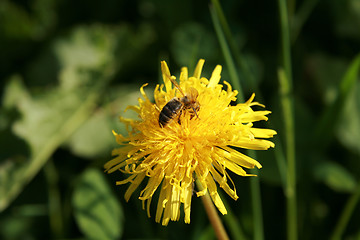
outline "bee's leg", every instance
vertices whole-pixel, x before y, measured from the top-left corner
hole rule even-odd
[[[180,119],[182,114],[182,110],[181,109],[178,115],[178,124],[181,125],[181,119]]]
[[[197,113],[197,111],[194,107],[190,107],[192,108],[190,112],[190,120],[194,117],[196,116],[196,118],[200,118],[199,117]]]

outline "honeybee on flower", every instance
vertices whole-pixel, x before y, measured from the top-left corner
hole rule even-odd
[[[193,110],[191,113],[190,118],[197,116],[197,110],[199,112],[200,106],[197,100],[198,95],[198,91],[194,88],[189,88],[187,95],[182,91],[180,86],[175,82],[175,77],[167,76],[165,75],[173,84],[179,91],[182,95],[182,98],[175,97],[170,100],[162,109],[159,115],[159,123],[160,127],[164,127],[171,121],[175,118],[180,117],[184,110]],[[162,63],[162,67],[166,67],[166,65]],[[180,125],[180,118],[178,121]]]
[[[265,116],[271,111],[255,111],[251,108],[255,105],[265,107],[254,101],[254,93],[247,102],[231,106],[231,102],[236,100],[237,91],[232,89],[231,85],[224,81],[228,89],[223,90],[223,85],[219,84],[222,66],[216,66],[209,80],[200,76],[205,61],[201,59],[196,66],[193,76],[189,77],[187,67],[181,69],[179,84],[171,74],[165,61],[160,62],[164,84],[155,86],[154,95],[155,103],[151,102],[144,91],[145,84],[139,89],[144,99],[138,98],[139,105],[127,107],[138,113],[139,120],[120,118],[120,120],[128,126],[129,136],[123,136],[113,131],[117,142],[121,147],[113,150],[113,159],[104,165],[106,172],[111,173],[118,170],[129,175],[126,179],[115,183],[119,185],[130,183],[125,195],[126,202],[143,181],[147,181],[146,186],[140,193],[139,199],[143,201],[143,209],[146,205],[148,215],[150,218],[150,206],[152,198],[156,190],[160,191],[155,218],[156,222],[162,221],[162,225],[167,225],[170,220],[178,221],[180,217],[180,207],[183,203],[185,224],[190,222],[191,201],[194,189],[194,181],[198,180],[204,188],[200,191],[196,192],[196,196],[204,196],[208,191],[214,204],[222,214],[227,214],[226,209],[217,191],[217,183],[230,196],[235,200],[238,198],[235,187],[227,172],[229,170],[241,176],[254,176],[247,173],[243,168],[261,168],[261,164],[250,157],[233,149],[232,147],[257,150],[265,150],[275,145],[270,141],[266,140],[277,133],[273,130],[253,127],[254,122],[269,119]]]

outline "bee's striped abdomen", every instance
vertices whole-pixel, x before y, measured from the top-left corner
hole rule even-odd
[[[173,98],[164,106],[160,113],[159,118],[159,123],[160,127],[164,127],[173,119],[178,116],[181,111],[183,107],[183,105],[178,98]]]

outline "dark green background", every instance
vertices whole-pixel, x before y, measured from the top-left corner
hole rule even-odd
[[[156,196],[152,205],[152,217],[148,219],[137,198],[139,191],[135,192],[129,203],[125,203],[123,196],[127,186],[115,186],[115,181],[126,178],[120,172],[107,175],[103,173],[103,164],[111,158],[111,149],[117,146],[110,130],[126,133],[123,125],[118,122],[118,115],[132,117],[132,113],[123,111],[127,105],[137,103],[140,85],[150,83],[146,90],[150,96],[154,87],[160,80],[160,60],[166,60],[172,73],[177,76],[182,66],[188,66],[191,74],[199,58],[206,59],[203,75],[208,78],[217,63],[223,66],[222,80],[231,81],[209,12],[210,1],[138,1],[0,0],[0,212],[0,239],[80,239],[84,238],[107,239],[210,239],[215,238],[199,198],[193,198],[190,226],[183,223],[183,218],[164,227],[154,222]],[[289,14],[291,20],[293,83],[296,143],[299,239],[328,239],[348,199],[356,190],[360,175],[360,112],[359,77],[336,105],[343,76],[360,49],[360,2],[356,0],[332,0],[328,1],[297,1]],[[276,1],[254,1],[234,0],[221,3],[239,52],[232,52],[233,56],[241,56],[249,67],[257,90],[253,89],[241,67],[237,67],[246,99],[255,91],[259,99],[272,113],[269,117],[270,125],[278,132],[277,139],[284,143],[284,133],[277,72],[281,64],[281,47],[279,9]],[[263,167],[259,172],[261,188],[265,239],[286,239],[286,203],[274,149],[264,152],[259,152],[257,158]],[[230,174],[236,185],[239,197],[236,202],[223,194],[233,218],[223,217],[227,229],[231,223],[237,225],[248,239],[253,238],[249,179]],[[345,231],[344,239],[358,239],[360,235],[360,207],[356,206]],[[330,119],[337,120],[328,126],[319,139],[313,135],[322,125],[320,119],[330,106],[335,106]]]

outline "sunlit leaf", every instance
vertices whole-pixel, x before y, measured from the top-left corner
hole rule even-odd
[[[110,119],[105,115],[103,111],[97,111],[94,115],[85,122],[72,136],[69,140],[69,146],[73,152],[77,155],[89,158],[98,156],[107,152],[109,153],[113,142],[114,138],[111,132],[111,125],[109,121]]]
[[[15,135],[25,141],[29,149],[29,154],[23,153],[19,153],[20,156],[9,157],[3,165],[1,172],[5,169],[0,186],[0,211],[7,207],[10,202],[20,193],[23,188],[36,174],[46,162],[51,155],[91,114],[96,105],[96,101],[111,78],[113,71],[114,59],[109,57],[98,60],[89,65],[79,64],[81,57],[85,63],[90,56],[75,50],[78,46],[71,39],[80,34],[85,40],[87,37],[88,49],[85,51],[95,52],[100,47],[103,54],[111,56],[113,52],[114,39],[110,41],[108,35],[104,33],[102,29],[89,27],[88,29],[75,30],[68,40],[63,40],[63,48],[58,50],[57,56],[63,67],[59,73],[60,83],[59,87],[48,89],[40,94],[31,94],[25,87],[19,77],[14,77],[10,79],[5,91],[4,104],[5,108],[15,109],[19,112],[20,118],[12,125],[12,130]],[[64,60],[64,56],[73,57],[79,61],[68,63]],[[109,42],[113,42],[105,47],[98,42]],[[70,69],[72,73],[72,78],[65,74]],[[73,52],[69,51],[73,46]],[[67,82],[70,78],[71,82]]]
[[[326,161],[321,161],[316,164],[313,171],[314,176],[316,180],[323,183],[335,191],[342,192],[351,192],[355,189],[356,185],[356,181],[354,177],[342,166],[334,162]]]
[[[337,135],[340,142],[347,148],[356,153],[360,156],[360,88],[358,83],[351,92],[348,100],[345,104],[344,110],[342,115],[340,118],[339,123],[337,129]]]
[[[351,91],[356,85],[356,81],[358,78],[358,74],[360,66],[360,54],[358,54],[349,65],[345,73],[342,78],[336,91],[336,96],[334,100],[327,108],[322,115],[318,123],[315,135],[316,136],[315,140],[319,142],[324,146],[328,143],[332,135],[335,128],[339,123],[339,119],[343,112],[344,105]]]
[[[121,208],[115,197],[110,190],[104,178],[104,174],[95,169],[88,169],[81,175],[80,179],[75,188],[73,198],[73,204],[76,220],[81,230],[88,239],[119,239],[123,231],[123,213]]]
[[[139,86],[133,85],[122,85],[124,86],[115,87],[109,91],[108,97],[110,102],[104,104],[103,108],[98,110],[83,124],[79,128],[70,138],[67,143],[68,146],[74,154],[84,157],[89,158],[102,155],[109,157],[111,150],[117,146],[115,139],[112,133],[112,129],[118,133],[126,135],[127,133],[124,124],[119,121],[119,116],[130,118],[137,118],[138,114],[131,110],[124,111],[128,105],[138,105],[138,100],[141,96],[139,89]],[[149,99],[152,99],[150,88],[145,88],[145,92],[149,95]]]

